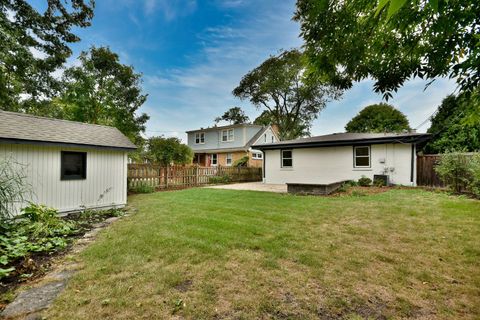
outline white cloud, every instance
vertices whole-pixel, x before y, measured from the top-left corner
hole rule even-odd
[[[154,15],[158,12],[162,13],[166,21],[171,21],[179,17],[185,16],[189,15],[195,11],[197,7],[197,3],[196,0],[144,0],[144,12],[146,16],[150,16]]]

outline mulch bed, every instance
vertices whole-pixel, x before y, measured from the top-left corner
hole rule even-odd
[[[80,213],[71,213],[62,218],[71,221],[75,221],[79,222],[78,227],[78,232],[66,237],[69,241],[69,245],[63,249],[51,252],[33,252],[26,256],[21,258],[14,262],[15,271],[8,276],[0,280],[0,311],[4,309],[9,302],[10,297],[7,293],[12,291],[20,285],[26,284],[42,277],[51,270],[57,260],[67,254],[71,249],[73,245],[73,240],[81,238],[89,231],[93,229],[95,224],[102,222],[107,219],[117,215],[106,211],[101,214],[88,217],[84,217],[80,219]]]

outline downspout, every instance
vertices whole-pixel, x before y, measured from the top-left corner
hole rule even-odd
[[[416,144],[412,143],[411,146],[411,174],[410,179],[412,186],[415,186],[416,184],[414,180],[415,166],[415,160],[416,148]]]
[[[266,183],[266,151],[268,150],[264,150],[262,151],[263,153],[263,183]]]

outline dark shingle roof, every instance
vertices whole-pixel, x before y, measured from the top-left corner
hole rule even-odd
[[[284,141],[273,143],[258,145],[254,145],[255,148],[260,149],[276,149],[286,147],[303,147],[330,146],[353,145],[364,144],[387,143],[416,143],[428,139],[430,135],[423,133],[336,133],[332,134]]]
[[[19,113],[0,111],[0,140],[15,142],[29,142],[68,145],[90,146],[106,148],[127,149],[136,149],[136,146],[124,135],[117,128],[113,127],[76,122],[35,116]]]

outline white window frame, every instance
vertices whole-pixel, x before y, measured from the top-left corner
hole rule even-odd
[[[196,133],[195,134],[195,144],[205,144],[205,132],[198,132]]]
[[[233,154],[231,153],[227,153],[226,156],[226,166],[232,166],[233,162]]]
[[[211,162],[210,160],[211,166],[218,166],[218,154],[211,154],[210,156],[211,158]]]
[[[286,150],[281,150],[281,168],[293,168],[293,150],[291,149],[284,149]],[[291,160],[292,164],[289,166],[285,166],[284,164],[284,160]],[[290,152],[291,156],[288,158],[284,157],[284,152]]]
[[[365,145],[363,146],[354,146],[353,151],[353,164],[354,168],[371,168],[371,147],[369,146],[365,146]],[[368,163],[370,163],[366,166],[361,166],[356,164],[357,157],[358,158],[368,158]],[[357,149],[359,149],[360,148],[367,148],[368,152],[368,155],[362,155],[358,156],[357,153]]]
[[[263,153],[261,152],[252,152],[252,159],[256,160],[260,160],[263,159]]]
[[[234,141],[234,129],[226,129],[221,131],[221,142],[230,142]],[[226,140],[224,140],[224,137],[226,137]],[[226,132],[226,135],[223,134]]]

